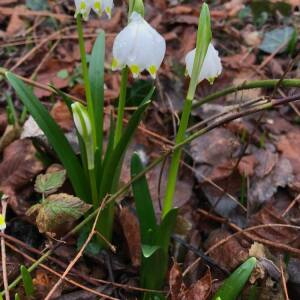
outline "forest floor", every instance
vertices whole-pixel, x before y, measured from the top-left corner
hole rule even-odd
[[[270,79],[280,79],[279,84],[224,93],[215,99],[193,109],[189,133],[194,132],[219,120],[220,124],[185,147],[178,179],[174,204],[180,211],[172,241],[171,254],[170,271],[165,285],[172,299],[209,299],[225,278],[251,255],[259,258],[260,263],[244,289],[241,299],[248,299],[254,285],[259,299],[300,299],[300,210],[300,102],[294,101],[285,103],[284,99],[300,100],[300,88],[285,85],[283,80],[300,78],[300,0],[274,1],[216,0],[208,2],[211,10],[213,42],[222,60],[223,72],[213,85],[203,81],[198,87],[196,101],[230,86],[239,86],[247,82]],[[51,84],[77,98],[84,99],[85,95],[80,66],[80,54],[76,31],[73,1],[0,0],[0,66],[25,78],[33,87],[35,94],[49,110],[52,116],[72,141],[76,140],[72,117],[62,99],[46,86]],[[41,234],[35,219],[26,215],[26,211],[41,199],[34,189],[34,181],[39,174],[62,168],[52,149],[39,129],[35,127],[12,88],[0,77],[0,149],[1,153],[0,172],[0,189],[7,197],[6,228],[5,232],[6,260],[8,282],[12,282],[20,274],[19,265],[29,266],[73,227],[73,222],[56,233]],[[145,154],[146,160],[150,161],[164,153],[172,145],[176,134],[178,118],[188,86],[188,79],[185,75],[184,57],[195,45],[199,12],[202,1],[158,0],[145,0],[146,20],[162,34],[167,42],[167,55],[155,81],[156,91],[154,99],[128,150],[120,181],[127,183],[130,179],[130,155],[137,149]],[[134,299],[139,297],[140,236],[131,192],[119,200],[115,220],[113,244],[117,250],[98,253],[91,246],[77,262],[64,282],[55,292],[56,299],[97,299],[100,293],[119,299]],[[84,26],[86,50],[89,54],[100,29],[106,32],[105,96],[105,134],[108,134],[110,111],[116,106],[120,84],[120,73],[111,71],[112,47],[115,36],[126,25],[127,11],[125,1],[117,0],[111,19],[92,17]],[[78,252],[77,236],[73,235],[66,242],[61,242],[52,255],[32,273],[35,294],[34,299],[44,299]],[[126,117],[130,116],[153,82],[146,73],[136,80],[131,77],[127,100]],[[148,178],[156,212],[160,214],[160,200],[166,184],[168,162],[149,171]],[[285,104],[275,108],[239,117],[238,113],[253,103],[262,103],[273,99],[282,100]],[[8,102],[13,103],[20,125],[12,125],[12,110]],[[48,160],[41,161],[37,156],[37,148],[42,149]],[[59,191],[73,193],[67,181]],[[237,114],[227,121],[222,119],[228,111]],[[13,291],[25,295],[20,283]]]

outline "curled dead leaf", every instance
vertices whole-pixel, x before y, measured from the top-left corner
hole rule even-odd
[[[33,214],[37,214],[36,221],[38,228],[41,233],[50,232],[56,232],[61,226],[74,221],[78,219],[86,212],[91,208],[91,205],[85,203],[77,197],[63,193],[59,194],[51,195],[40,203],[35,205],[28,210],[26,214],[29,216]]]

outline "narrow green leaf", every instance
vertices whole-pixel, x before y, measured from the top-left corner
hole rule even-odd
[[[219,298],[223,300],[233,300],[237,299],[237,298],[247,282],[256,264],[256,259],[255,257],[251,257],[233,272],[225,281],[216,293],[213,298],[213,300],[217,300]]]
[[[153,88],[132,116],[125,130],[121,139],[112,153],[109,158],[103,170],[102,181],[100,187],[100,199],[102,199],[106,194],[110,192],[112,185],[116,169],[119,165],[121,159],[126,150],[129,143],[135,131],[139,124],[143,114],[147,108],[150,103],[150,99],[155,89]]]
[[[31,297],[33,295],[34,291],[34,289],[32,279],[30,274],[27,269],[23,264],[20,268],[22,278],[26,295],[27,297]]]
[[[17,300],[21,300],[21,299],[18,293],[16,293],[14,299]],[[2,300],[3,299],[1,295],[0,300]]]
[[[157,235],[157,240],[161,246],[163,250],[167,253],[169,248],[171,235],[175,227],[178,210],[177,208],[172,208],[165,216],[162,221],[159,227]]]
[[[157,226],[155,214],[153,206],[152,199],[150,194],[146,177],[143,175],[142,177],[132,183],[132,188],[139,221],[140,223],[141,239],[143,244],[149,244],[149,230],[155,231]],[[144,170],[144,167],[138,154],[139,153],[134,153],[131,160],[131,177],[133,178],[135,177]]]
[[[98,152],[101,158],[102,155],[103,135],[103,127],[104,105],[104,72],[105,50],[105,35],[104,31],[101,31],[98,36],[94,45],[91,56],[89,70],[89,77],[91,86],[91,90],[94,108],[94,113],[96,136]]]
[[[16,91],[20,99],[31,114],[32,116],[48,138],[49,142],[53,147],[66,170],[69,178],[76,193],[81,199],[90,199],[90,193],[87,182],[83,176],[83,170],[74,152],[59,126],[54,121],[46,109],[39,101],[27,85],[13,74],[7,71],[6,76],[9,82]]]

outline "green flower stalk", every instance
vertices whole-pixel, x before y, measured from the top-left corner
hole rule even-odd
[[[210,43],[212,38],[210,16],[208,5],[205,2],[202,7],[199,19],[197,37],[197,43],[196,48],[187,55],[186,59],[188,72],[191,77],[186,99],[185,98],[182,114],[178,131],[176,138],[176,144],[180,143],[184,140],[189,121],[193,101],[198,83],[204,79],[211,81],[221,73],[222,67],[217,52]],[[181,148],[174,151],[171,159],[171,163],[168,175],[168,177],[165,197],[164,199],[163,212],[162,217],[164,218],[173,207],[173,200],[175,192],[177,177],[180,163],[181,153]]]

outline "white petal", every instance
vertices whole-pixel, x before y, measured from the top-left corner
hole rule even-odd
[[[117,36],[115,39],[113,47],[113,57],[117,60],[119,65],[123,65],[127,64],[127,59],[130,54],[131,53],[134,46],[134,42],[135,40],[138,27],[136,23],[129,23]]]
[[[103,9],[103,0],[92,0],[92,8],[95,13],[99,15],[102,15]]]
[[[80,13],[85,21],[86,20],[87,20],[89,16],[91,9],[92,5],[91,0],[75,0],[75,4],[76,8],[75,17]]]
[[[130,22],[118,35],[115,40],[113,49],[114,65],[118,65],[121,66],[126,65],[130,67],[134,76],[137,76],[142,70],[148,69],[151,75],[155,78],[156,71],[160,66],[164,57],[166,49],[166,44],[164,38],[144,20],[142,16],[136,12],[133,12],[130,17]]]
[[[217,51],[211,43],[208,48],[206,56],[198,78],[198,82],[200,82],[205,79],[209,80],[211,82],[222,73],[222,65]],[[185,61],[186,61],[186,65],[189,76],[193,75],[192,74],[193,65],[195,57],[196,49],[194,49],[187,54]]]
[[[110,19],[111,17],[111,12],[113,8],[113,0],[103,0],[103,10]]]

